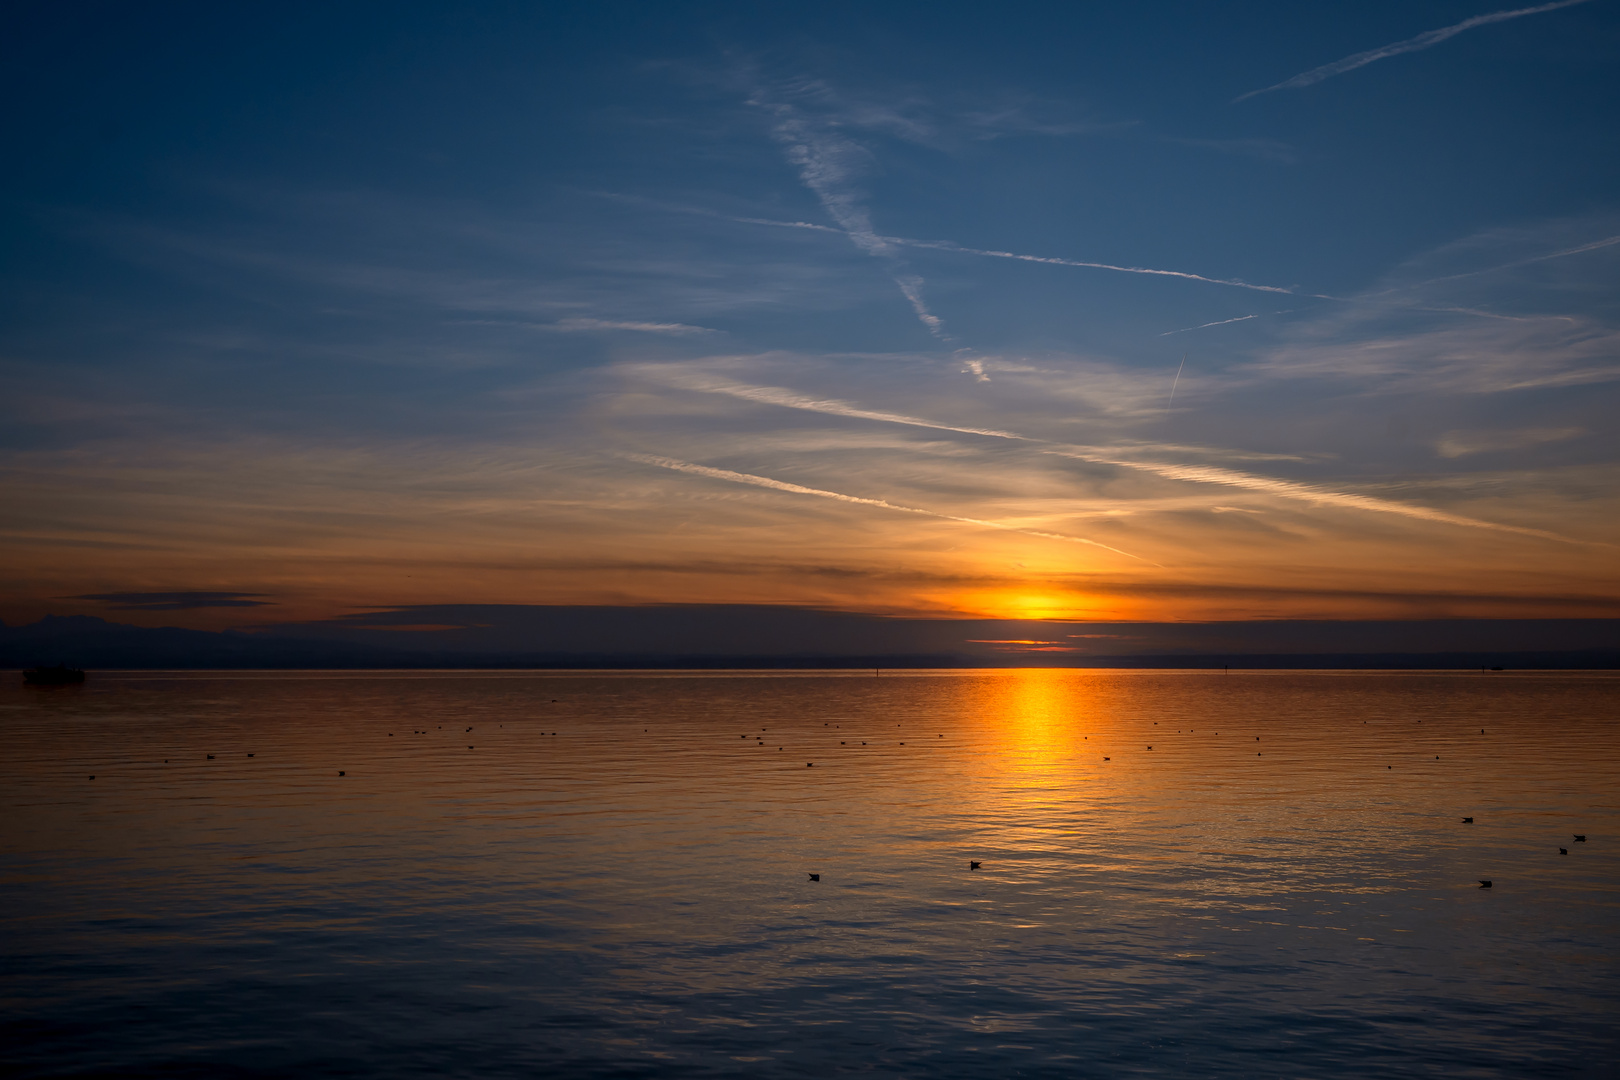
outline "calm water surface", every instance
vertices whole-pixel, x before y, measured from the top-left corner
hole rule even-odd
[[[11,673],[0,688],[0,991],[5,997],[0,1067],[13,1076],[764,1077],[856,1073],[940,1077],[1620,1077],[1620,678],[1614,673],[1257,673],[1023,670],[895,673],[96,673],[83,689],[29,690]]]

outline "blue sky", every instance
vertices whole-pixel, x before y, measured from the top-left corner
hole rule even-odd
[[[26,5],[14,9],[6,49],[3,377],[2,617],[97,610],[63,596],[187,591],[251,592],[302,620],[383,604],[741,602],[1018,617],[1154,618],[1601,616],[1620,612],[1614,484],[1620,198],[1615,122],[1620,12],[1610,0],[1560,4],[1124,5],[760,4]],[[208,609],[198,626],[264,621],[265,609]]]

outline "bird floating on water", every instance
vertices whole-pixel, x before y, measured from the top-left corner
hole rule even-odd
[[[1587,838],[1585,834],[1574,834],[1574,840],[1577,842],[1586,842]]]
[[[809,873],[808,876],[809,880],[811,881],[820,882],[820,875],[816,873]]]
[[[981,864],[979,861],[970,861],[970,870],[976,870],[980,868]]]
[[[1481,888],[1492,888],[1492,881],[1483,879],[1478,879]]]
[[[1559,851],[1560,855],[1568,855],[1568,849],[1560,846]]]
[[[1464,817],[1461,819],[1462,823],[1474,823],[1474,817]]]

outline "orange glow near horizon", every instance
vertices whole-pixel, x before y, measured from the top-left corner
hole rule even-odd
[[[1062,622],[1121,618],[1118,603],[1106,603],[1099,598],[1086,597],[1073,593],[1061,593],[1033,588],[1015,588],[977,591],[955,597],[951,606],[964,613],[979,617],[1010,620]]]

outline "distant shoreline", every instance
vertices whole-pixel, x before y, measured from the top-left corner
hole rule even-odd
[[[980,657],[926,656],[903,657],[657,656],[589,657],[375,657],[323,662],[251,663],[226,658],[214,663],[140,662],[82,664],[89,672],[148,671],[204,672],[209,671],[556,671],[817,671],[842,672],[1033,669],[1201,670],[1481,671],[1498,674],[1520,671],[1620,671],[1620,652],[1583,651],[1551,653],[1479,654],[1327,654],[1102,656],[1051,658],[1009,657],[996,661]],[[18,674],[26,665],[12,661],[7,666]]]

